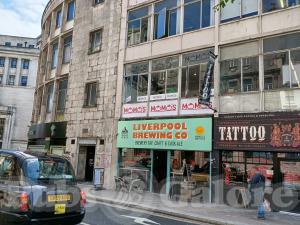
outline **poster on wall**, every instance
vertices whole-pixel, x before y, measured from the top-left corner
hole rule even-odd
[[[197,98],[192,98],[194,99],[181,99],[180,108],[180,115],[192,115],[209,114],[213,114],[214,112],[214,111],[205,105],[199,103]]]
[[[233,114],[221,115],[217,118],[215,118],[214,135],[214,148],[221,150],[248,150],[255,151],[259,150],[268,151],[299,151],[300,145],[300,113],[290,113],[287,112],[283,113],[264,113],[242,114]]]
[[[194,118],[192,119],[177,119],[155,120],[120,121],[119,121],[118,125],[117,148],[134,148],[157,149],[180,150],[207,151],[212,151],[212,118]]]
[[[147,116],[148,106],[147,108],[147,103],[138,103],[136,104],[127,104],[123,105],[122,112],[122,117],[124,118],[145,117]]]
[[[150,102],[149,107],[149,114],[150,118],[152,116],[176,116],[178,112],[178,100],[173,100],[169,101],[153,102]]]

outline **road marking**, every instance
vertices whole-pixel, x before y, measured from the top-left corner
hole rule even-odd
[[[91,225],[83,222],[81,223],[79,224],[81,225]]]
[[[126,215],[121,215],[121,216],[129,218],[134,219],[134,222],[137,224],[145,225],[149,225],[153,224],[160,225],[160,224],[148,219],[139,217],[128,216]]]

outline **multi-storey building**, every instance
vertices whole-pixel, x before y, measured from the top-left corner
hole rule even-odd
[[[199,196],[219,202],[235,201],[226,194],[233,187],[242,193],[252,175],[253,168],[258,168],[266,178],[267,193],[271,198],[277,186],[291,190],[300,190],[300,127],[300,82],[300,2],[293,0],[237,0],[218,11],[213,10],[218,1],[208,0],[130,0],[122,2],[122,15],[119,60],[119,77],[117,90],[116,117],[120,117],[117,138],[117,146],[119,150],[119,174],[138,175],[143,178],[149,191],[158,192],[169,192],[172,180],[194,180],[192,187],[182,183],[182,193],[187,189],[194,187],[194,191],[186,192],[186,197]],[[199,93],[203,83],[210,51],[218,55],[215,64],[212,105],[216,112],[198,102]],[[284,207],[279,210],[299,211],[299,205],[292,207]],[[192,165],[193,171],[189,175],[186,164]],[[293,199],[297,199],[298,192],[293,192]],[[219,176],[222,181],[213,181],[211,174],[216,180]],[[211,185],[211,181],[218,182]]]
[[[75,167],[76,173],[79,180],[92,181],[94,167],[100,167],[105,168],[105,187],[112,185],[111,178],[115,172],[114,159],[112,155],[117,125],[115,118],[115,105],[118,59],[120,20],[121,10],[120,1],[116,0],[107,1],[103,0],[63,0],[50,0],[45,9],[42,20],[42,37],[38,79],[35,98],[33,117],[33,123],[29,133],[30,144],[29,148],[38,151],[49,151],[53,153],[68,155]]]
[[[38,46],[38,38],[30,38],[0,35],[0,148],[25,150],[27,147],[27,134],[31,119],[32,105],[37,72],[38,58],[39,53]]]

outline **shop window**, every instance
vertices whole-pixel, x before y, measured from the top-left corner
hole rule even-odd
[[[95,107],[97,103],[97,82],[94,82],[86,84],[85,89],[85,95],[84,106],[87,107]]]
[[[121,152],[121,160],[119,164],[120,165],[119,172],[119,176],[122,177],[128,181],[139,178],[140,179],[144,182],[146,189],[149,190],[150,188],[150,181],[151,165],[152,161],[150,153],[150,150],[146,149],[122,149]]]
[[[51,69],[53,69],[57,68],[58,60],[58,45],[57,43],[53,45],[52,48],[52,60]]]
[[[175,57],[171,57],[160,59],[156,59],[152,61],[152,71],[153,71],[151,75],[151,93],[150,100],[173,99],[178,97],[178,76],[179,70],[178,72],[179,62],[179,58],[180,57],[176,56]]]
[[[258,15],[258,0],[236,0],[232,3],[228,3],[225,8],[221,8],[221,23],[228,22],[234,20],[240,19],[246,17],[257,15]]]
[[[70,36],[64,39],[63,59],[63,64],[65,64],[69,63],[71,59],[72,49],[72,36]]]
[[[177,1],[173,0],[165,0],[155,4],[154,9],[154,14],[155,12],[154,19],[155,23],[154,28],[154,39],[159,39],[177,34],[178,32],[179,34],[180,18],[180,8],[177,7]]]
[[[57,112],[59,113],[63,113],[65,109],[65,105],[67,94],[67,90],[68,80],[66,79],[59,81],[58,97],[57,102]]]
[[[214,1],[208,0],[185,0],[184,3],[185,3],[184,8],[184,32],[186,32],[203,28],[213,25],[214,15],[213,9],[214,3]]]
[[[131,11],[128,14],[128,23],[127,38],[127,42],[128,46],[137,44],[145,42],[147,42],[149,38],[149,31],[150,21],[149,8],[148,6],[137,10]]]
[[[47,94],[46,111],[47,113],[51,113],[52,112],[53,104],[54,88],[54,84],[52,83],[48,85],[47,88]]]
[[[5,65],[5,58],[4,57],[0,57],[0,67],[4,67]]]
[[[253,56],[255,57],[250,57],[238,59],[234,59],[226,60],[221,62],[221,94],[229,94],[241,92],[258,91],[259,87],[259,71],[258,56]]]
[[[207,50],[185,54],[183,55],[182,70],[181,94],[181,98],[182,97],[186,98],[199,97],[199,93],[203,82],[207,66],[207,62],[209,58],[209,52],[212,49],[208,49],[210,50]]]
[[[139,63],[126,65],[126,72],[124,80],[124,103],[128,103],[143,102],[148,100],[148,79],[149,63],[147,62],[141,62],[143,63]]]

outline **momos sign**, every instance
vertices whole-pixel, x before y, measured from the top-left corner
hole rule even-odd
[[[120,121],[118,125],[118,138],[117,144],[118,148],[135,148],[158,149],[169,149],[203,151],[212,151],[212,118],[197,118],[195,119],[185,119],[147,120],[125,121]]]
[[[234,150],[268,150],[266,151],[275,150],[287,151],[299,149],[300,145],[300,113],[262,113],[260,114],[234,114],[222,115],[215,119],[215,125],[214,129],[215,139],[215,149]]]

